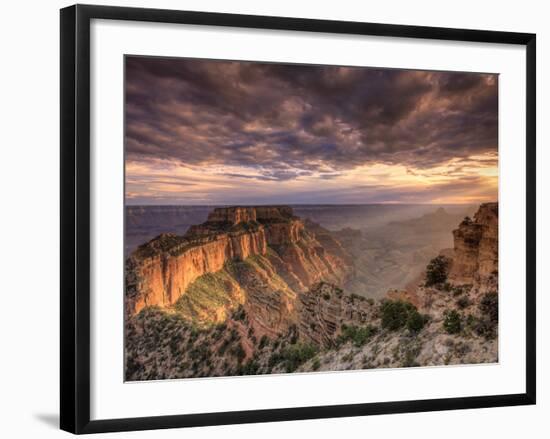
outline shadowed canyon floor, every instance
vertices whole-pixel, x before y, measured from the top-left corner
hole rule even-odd
[[[131,252],[126,262],[126,380],[135,380],[336,370],[493,362],[498,361],[498,203],[488,203],[478,207],[403,207],[376,209],[371,206],[347,207],[353,213],[338,220],[337,207],[307,206],[307,218],[288,206],[208,208],[208,212],[193,207],[191,216],[199,212],[203,220],[185,226],[180,234],[163,232]],[[131,230],[152,233],[147,224],[168,211],[168,222],[182,224],[189,219],[177,213],[190,208],[172,209],[156,206],[144,208],[129,208],[126,218]]]

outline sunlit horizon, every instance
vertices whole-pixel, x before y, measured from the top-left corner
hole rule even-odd
[[[498,75],[366,68],[332,67],[179,59],[126,57],[126,132],[125,193],[127,205],[305,205],[425,204],[469,205],[498,200]]]

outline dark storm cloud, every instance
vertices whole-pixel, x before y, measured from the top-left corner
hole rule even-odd
[[[126,63],[126,147],[129,160],[142,161],[161,159],[188,165],[230,165],[251,167],[267,180],[288,180],[320,171],[323,179],[330,179],[341,171],[369,163],[401,164],[418,169],[433,167],[454,158],[465,159],[473,155],[496,151],[498,134],[498,110],[497,77],[493,75],[318,66],[128,57]]]

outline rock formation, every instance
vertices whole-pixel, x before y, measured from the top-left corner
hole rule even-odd
[[[319,346],[329,347],[333,346],[343,324],[354,324],[358,325],[365,324],[375,314],[373,303],[360,296],[345,294],[343,290],[331,284],[322,282],[315,285],[306,293],[299,294],[298,315],[298,329],[302,338]]]
[[[202,276],[220,272],[231,263],[244,261],[256,256],[261,266],[257,271],[264,273],[263,277],[257,273],[258,281],[269,286],[275,273],[286,284],[285,289],[295,292],[305,291],[317,281],[326,280],[342,285],[352,272],[349,257],[337,241],[328,237],[328,232],[319,227],[320,241],[316,237],[315,232],[307,230],[303,221],[294,215],[291,208],[284,206],[262,206],[258,207],[235,207],[214,209],[203,224],[192,226],[184,236],[163,234],[141,246],[128,258],[126,266],[126,308],[129,315],[134,315],[145,307],[154,305],[164,307],[174,305],[186,292],[190,286]],[[240,279],[235,284],[247,282]],[[230,308],[236,303],[229,303]]]
[[[453,231],[454,241],[454,252],[448,280],[454,284],[471,284],[479,293],[498,289],[498,203],[486,203],[481,205],[474,216],[473,220],[468,217],[463,220],[457,229]]]
[[[498,361],[498,203],[481,204],[473,219],[465,219],[454,232],[454,248],[439,254],[450,264],[437,265],[445,274],[435,282],[427,283],[427,273],[437,267],[432,263],[410,289],[390,289],[385,299],[376,300],[349,293],[342,287],[353,273],[352,258],[332,233],[315,223],[297,218],[289,207],[242,207],[215,209],[202,224],[190,228],[185,236],[163,234],[142,246],[127,260],[126,372],[126,379],[133,380],[281,373],[460,364],[493,363]]]

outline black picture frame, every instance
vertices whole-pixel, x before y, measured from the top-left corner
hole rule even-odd
[[[75,5],[60,10],[60,59],[61,203],[61,265],[60,402],[60,428],[76,434],[137,430],[295,420],[411,412],[418,412],[536,404],[536,387],[535,242],[536,190],[535,186],[536,106],[536,34],[351,22],[307,19],[103,6]],[[526,232],[526,389],[525,393],[500,395],[292,408],[115,419],[90,420],[90,141],[90,23],[92,19],[120,20],[314,32],[509,44],[526,46],[526,161],[527,165]]]

